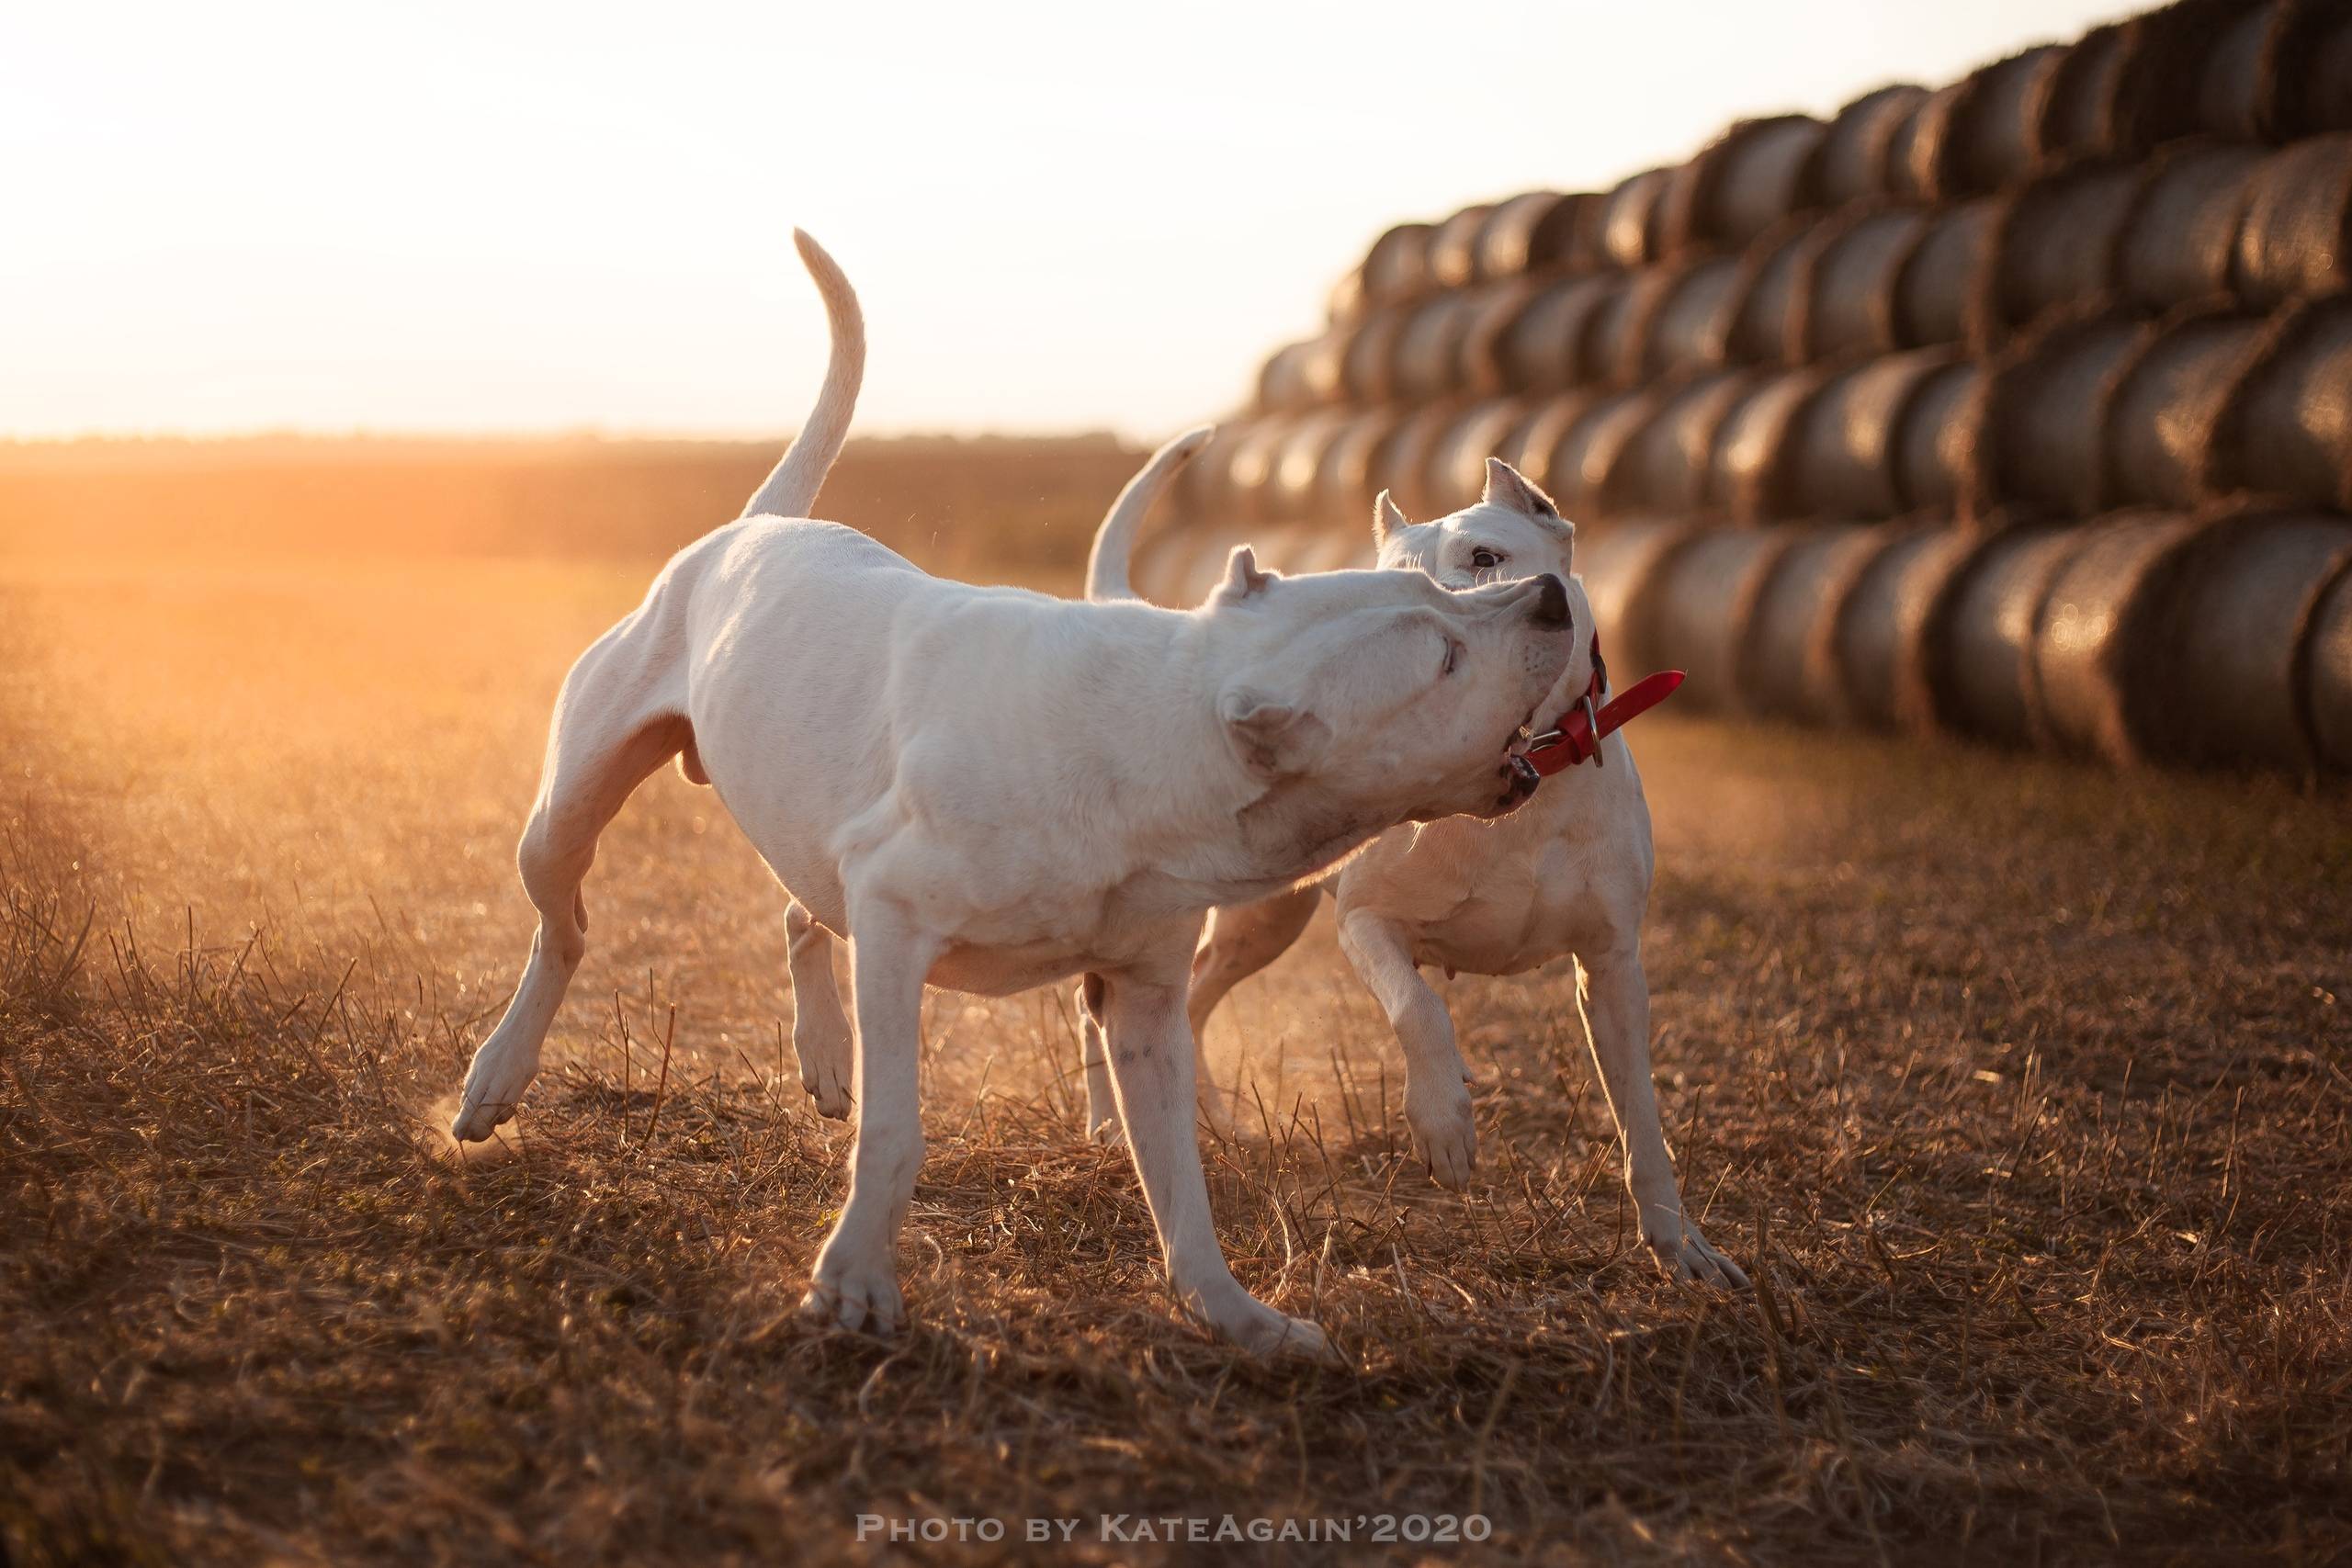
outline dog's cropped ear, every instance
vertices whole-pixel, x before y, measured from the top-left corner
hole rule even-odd
[[[1269,782],[1311,770],[1330,736],[1329,727],[1310,712],[1247,686],[1237,685],[1225,690],[1218,698],[1218,713],[1234,755],[1252,775]]]
[[[1511,511],[1544,525],[1566,530],[1569,528],[1552,499],[1508,463],[1498,457],[1487,457],[1482,502]]]
[[[1230,554],[1225,577],[1210,596],[1210,603],[1220,604],[1238,604],[1263,592],[1280,574],[1260,570],[1251,547],[1246,544],[1235,547]]]
[[[1376,551],[1384,547],[1392,535],[1410,526],[1409,521],[1393,500],[1389,491],[1384,489],[1374,502],[1373,535]]]

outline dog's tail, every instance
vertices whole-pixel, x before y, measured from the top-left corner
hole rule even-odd
[[[823,300],[830,327],[831,353],[827,372],[816,406],[780,462],[748,502],[741,515],[808,516],[822,482],[843,446],[862,381],[865,347],[862,312],[851,284],[831,256],[805,231],[794,230],[795,244]]]
[[[1139,525],[1182,468],[1214,434],[1216,427],[1205,425],[1187,431],[1161,446],[1125,486],[1099,528],[1091,549],[1086,583],[1086,599],[1096,602],[1136,598],[1129,580],[1132,547]]]

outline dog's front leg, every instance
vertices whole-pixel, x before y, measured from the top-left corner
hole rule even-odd
[[[850,1192],[835,1227],[820,1254],[802,1313],[812,1319],[888,1334],[901,1325],[905,1314],[896,1271],[897,1238],[924,1154],[919,1100],[920,1013],[925,978],[942,946],[885,898],[854,900],[851,941],[855,1031],[853,1093],[855,1113]]]
[[[1195,1128],[1194,1043],[1184,1014],[1185,987],[1119,975],[1105,976],[1104,1021],[1111,1069],[1125,1135],[1158,1231],[1171,1287],[1181,1301],[1219,1332],[1252,1352],[1329,1356],[1330,1348],[1321,1330],[1311,1323],[1289,1317],[1252,1297],[1231,1274],[1214,1230]]]
[[[1649,1045],[1649,994],[1637,944],[1628,943],[1586,963],[1585,1019],[1595,1059],[1623,1148],[1628,1190],[1637,1209],[1642,1237],[1665,1267],[1677,1277],[1697,1279],[1733,1288],[1748,1286],[1744,1271],[1712,1247],[1684,1213],[1656,1100]]]
[[[1384,1009],[1401,1043],[1407,1063],[1406,1112],[1412,1133],[1434,1179],[1452,1189],[1466,1186],[1476,1163],[1477,1140],[1466,1068],[1458,1052],[1453,1027],[1441,996],[1419,975],[1406,931],[1395,922],[1360,909],[1343,914],[1340,925],[1340,944],[1352,967]]]
[[[839,994],[833,964],[834,938],[796,900],[786,911],[789,975],[794,995],[793,1043],[804,1089],[814,1099],[821,1116],[842,1120],[849,1115],[853,1070],[851,1031]]]

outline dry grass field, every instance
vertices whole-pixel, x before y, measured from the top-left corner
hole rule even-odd
[[[605,470],[484,501],[482,474],[370,484],[366,536],[304,535],[350,479],[255,480],[240,502],[180,472],[133,506],[122,480],[0,479],[0,1559],[11,1563],[886,1562],[911,1549],[859,1538],[858,1516],[1014,1520],[1009,1540],[922,1546],[945,1561],[1034,1561],[1019,1520],[1084,1520],[1055,1561],[2343,1562],[2352,1539],[2352,802],[2278,778],[2120,776],[2040,757],[1655,716],[1634,735],[1657,820],[1661,869],[1648,943],[1662,1106],[1693,1211],[1760,1286],[1740,1298],[1675,1288],[1639,1254],[1566,973],[1446,987],[1481,1087],[1482,1184],[1465,1197],[1430,1185],[1401,1125],[1396,1045],[1319,926],[1221,1013],[1208,1049],[1258,1109],[1207,1149],[1222,1239],[1248,1285],[1331,1328],[1347,1366],[1254,1365],[1207,1341],[1171,1310],[1131,1168],[1079,1139],[1073,1028],[1062,997],[931,998],[926,1022],[928,1160],[901,1255],[915,1326],[889,1343],[803,1326],[790,1311],[842,1188],[847,1133],[808,1109],[787,1059],[782,898],[712,797],[663,771],[622,814],[590,881],[591,947],[528,1110],[490,1156],[458,1162],[437,1136],[468,1054],[510,988],[531,928],[510,860],[560,675],[695,515],[718,520],[763,465],[670,480],[657,525],[611,525],[571,553],[549,497],[591,489],[626,523]],[[1011,499],[951,537],[894,538],[933,566],[1063,583],[1130,456],[1108,448],[954,479]],[[1102,1540],[1102,1515],[1342,1522],[1352,1544],[1222,1545]],[[486,550],[389,510],[437,486],[514,531]],[[1379,1515],[1488,1517],[1483,1545],[1370,1544]],[[207,532],[141,520],[178,500],[215,519]]]

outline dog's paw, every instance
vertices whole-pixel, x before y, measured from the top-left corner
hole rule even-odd
[[[489,1140],[497,1127],[513,1119],[524,1093],[536,1075],[537,1062],[487,1042],[475,1055],[466,1078],[461,1105],[450,1126],[451,1136],[459,1143]]]
[[[1676,1214],[1653,1226],[1645,1224],[1644,1239],[1663,1269],[1678,1280],[1695,1281],[1726,1290],[1743,1291],[1751,1287],[1748,1278],[1737,1265],[1713,1247],[1695,1227]]]
[[[1321,1327],[1308,1321],[1290,1316],[1253,1300],[1249,1303],[1253,1311],[1237,1314],[1232,1321],[1216,1325],[1220,1332],[1251,1356],[1336,1362],[1340,1358]]]
[[[1105,1149],[1122,1149],[1127,1146],[1123,1126],[1117,1115],[1107,1115],[1089,1127],[1088,1136],[1092,1143]]]
[[[1417,1146],[1433,1179],[1446,1188],[1459,1190],[1468,1185],[1476,1162],[1477,1136],[1472,1102],[1466,1086],[1457,1081],[1430,1089],[1408,1089],[1406,1113]]]
[[[833,1265],[822,1257],[798,1311],[803,1319],[813,1324],[886,1336],[896,1334],[905,1324],[904,1302],[892,1265],[887,1260],[877,1267],[860,1264]]]
[[[847,1066],[830,1063],[811,1066],[804,1056],[802,1077],[803,1088],[812,1099],[820,1116],[833,1120],[848,1120],[853,1105],[850,1086],[850,1074]]]

